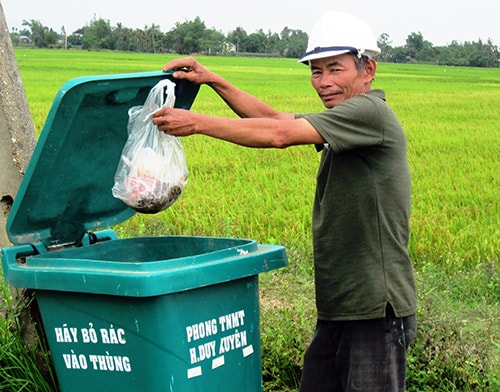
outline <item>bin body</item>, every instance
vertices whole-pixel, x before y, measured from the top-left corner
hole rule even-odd
[[[96,391],[182,391],[253,392],[262,391],[258,274],[286,265],[286,254],[283,247],[275,245],[258,245],[255,240],[208,237],[165,236],[118,239],[111,229],[96,233],[103,241],[90,245],[30,255],[31,246],[23,245],[2,250],[3,266],[7,281],[16,286],[34,289],[39,303],[43,324],[60,387],[63,392]]]
[[[142,298],[120,297],[79,293],[65,293],[50,291],[38,291],[37,296],[51,353],[61,390],[74,392],[101,391],[146,391],[150,392],[171,391],[258,391],[262,390],[259,323],[258,276],[254,276],[179,293]]]
[[[56,96],[8,218],[7,231],[14,246],[1,249],[3,273],[7,282],[16,287],[33,289],[38,299],[44,326],[61,390],[65,392],[92,391],[170,392],[197,391],[258,391],[262,390],[259,320],[258,274],[284,266],[288,263],[283,246],[257,244],[254,240],[206,237],[166,236],[119,239],[111,227],[133,216],[136,212],[112,196],[111,190],[122,148],[127,139],[128,108],[143,103],[151,87],[164,77],[173,78],[171,73],[154,72],[134,74],[79,78],[65,84]],[[176,79],[176,107],[189,110],[199,87]]]

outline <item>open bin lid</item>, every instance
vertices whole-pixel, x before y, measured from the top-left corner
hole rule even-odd
[[[156,83],[165,78],[172,79],[176,84],[176,108],[190,109],[200,87],[184,80],[174,80],[171,73],[157,72],[82,77],[71,80],[62,86],[56,96],[18,192],[7,222],[7,232],[13,244],[23,244],[46,240],[51,244],[62,244],[80,241],[86,232],[120,223],[134,215],[135,211],[118,199],[114,198],[111,191],[117,166],[127,138],[128,111],[132,106],[143,105],[150,90]]]

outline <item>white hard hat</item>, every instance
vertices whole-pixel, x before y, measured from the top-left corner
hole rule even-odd
[[[307,50],[299,61],[306,63],[315,59],[334,56],[350,52],[359,56],[363,55],[372,57],[380,53],[374,34],[368,25],[361,19],[345,12],[331,11],[325,12],[314,26],[309,36]]]

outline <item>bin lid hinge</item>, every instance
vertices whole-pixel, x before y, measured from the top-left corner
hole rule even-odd
[[[87,231],[80,240],[72,241],[63,243],[59,243],[53,242],[47,245],[47,251],[55,251],[64,249],[69,248],[74,248],[86,246],[95,244],[99,242],[112,239],[112,238],[105,236],[101,236],[91,231]]]
[[[26,249],[21,252],[16,253],[16,260],[18,264],[25,264],[28,257],[35,256],[46,252],[45,246],[40,242],[36,243],[31,243],[25,244],[31,249],[27,250]]]

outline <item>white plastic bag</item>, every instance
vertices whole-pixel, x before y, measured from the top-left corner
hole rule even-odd
[[[120,161],[115,176],[115,182],[112,190],[113,196],[120,199],[138,212],[147,213],[157,213],[171,206],[179,198],[187,183],[188,171],[183,148],[178,138],[159,131],[152,121],[153,113],[157,110],[164,107],[173,107],[175,102],[175,84],[168,79],[164,79],[155,85],[151,90],[143,106],[135,106],[129,109],[128,134],[128,139],[123,149]]]

